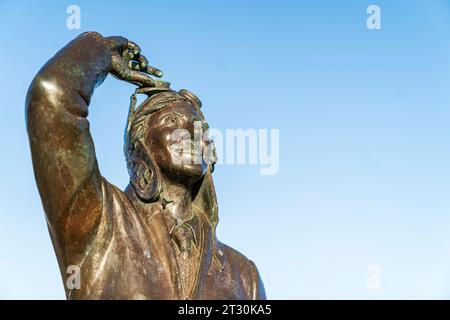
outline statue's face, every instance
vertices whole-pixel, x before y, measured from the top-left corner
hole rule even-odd
[[[200,115],[191,104],[185,101],[176,101],[151,115],[148,124],[149,128],[146,139],[147,145],[156,163],[164,175],[184,182],[193,183],[203,177],[207,169],[207,165],[202,155],[208,141],[203,141],[202,136],[195,138],[194,131],[196,125],[203,123]],[[197,136],[201,132],[197,132]]]

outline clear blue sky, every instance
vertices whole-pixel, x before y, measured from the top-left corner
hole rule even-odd
[[[214,172],[221,219],[217,233],[222,241],[236,248],[255,261],[264,280],[268,297],[277,299],[330,298],[450,298],[450,4],[447,0],[335,1],[150,1],[135,3],[119,1],[0,1],[0,36],[2,40],[0,88],[1,104],[0,129],[0,298],[64,298],[63,288],[33,175],[25,125],[24,100],[28,85],[37,71],[56,51],[81,32],[94,30],[106,35],[122,35],[139,43],[153,64],[161,68],[175,89],[188,88],[202,99],[208,123],[214,128],[278,128],[280,132],[280,172],[273,176],[261,176],[255,165],[221,165]],[[101,171],[112,182],[124,188],[128,178],[122,153],[122,136],[132,86],[109,78],[95,93],[90,112],[91,126]],[[380,5],[382,12],[382,30],[370,31],[366,28],[366,8],[371,4]],[[81,7],[81,30],[66,29],[67,8],[71,3]],[[381,290],[369,290],[366,285],[368,265],[378,265],[381,270]]]

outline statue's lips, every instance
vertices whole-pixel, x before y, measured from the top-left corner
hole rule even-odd
[[[191,141],[180,141],[173,144],[169,148],[173,159],[185,163],[193,163],[197,158],[201,164],[203,155],[202,148],[198,144]]]

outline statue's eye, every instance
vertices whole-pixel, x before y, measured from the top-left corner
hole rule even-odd
[[[169,124],[174,124],[176,123],[176,119],[172,116],[169,116],[163,119],[164,123]]]

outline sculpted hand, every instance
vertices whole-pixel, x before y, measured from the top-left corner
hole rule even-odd
[[[104,38],[111,50],[111,55],[112,59],[110,73],[117,78],[137,85],[141,87],[169,87],[170,83],[150,77],[152,75],[159,78],[162,77],[162,72],[156,68],[149,66],[147,58],[141,54],[141,49],[137,44],[122,37],[118,36],[113,36]]]

